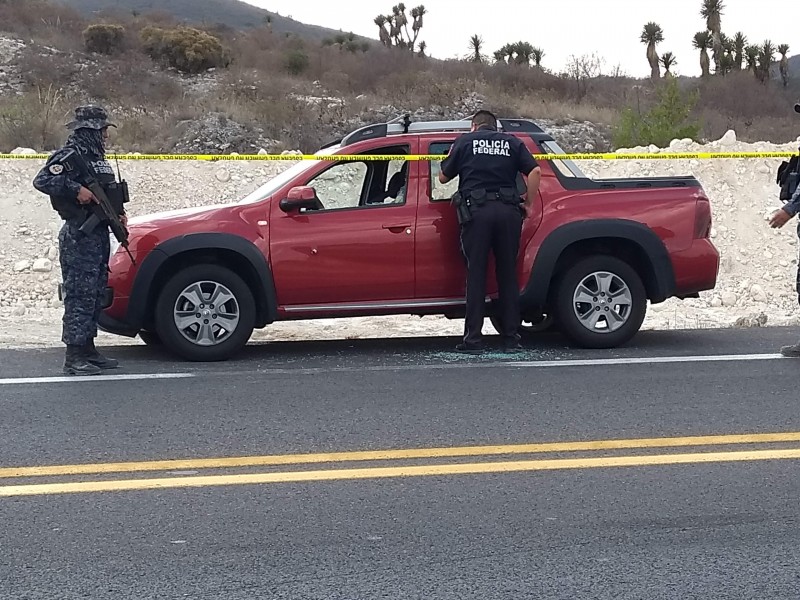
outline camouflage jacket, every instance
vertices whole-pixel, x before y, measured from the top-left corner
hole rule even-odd
[[[50,156],[42,169],[38,172],[33,181],[33,185],[37,190],[54,198],[76,199],[82,185],[72,178],[60,163],[70,149],[65,147],[57,151]]]

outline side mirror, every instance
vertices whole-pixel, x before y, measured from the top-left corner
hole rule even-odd
[[[279,204],[281,210],[288,213],[296,210],[307,209],[318,210],[324,208],[317,196],[314,188],[309,186],[297,186],[290,189],[286,198],[282,199]]]

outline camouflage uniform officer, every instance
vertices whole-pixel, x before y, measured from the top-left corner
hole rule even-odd
[[[52,206],[64,222],[59,234],[60,262],[63,282],[62,291],[64,306],[62,340],[66,347],[64,373],[75,375],[93,375],[118,366],[118,361],[100,355],[94,345],[98,319],[102,310],[108,277],[108,264],[110,249],[109,230],[107,224],[102,224],[85,233],[78,230],[89,215],[88,205],[98,201],[93,193],[76,180],[77,175],[67,171],[62,163],[68,150],[73,150],[80,154],[101,185],[115,181],[114,170],[105,158],[105,144],[108,138],[108,127],[112,126],[104,109],[96,106],[82,106],[75,109],[75,119],[66,125],[72,131],[63,148],[52,154],[34,179],[33,185],[39,191],[50,196]]]

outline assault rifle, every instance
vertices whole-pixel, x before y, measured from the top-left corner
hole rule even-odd
[[[68,171],[74,170],[78,173],[80,183],[92,192],[99,202],[91,206],[89,216],[79,229],[84,233],[88,233],[103,222],[107,223],[116,239],[126,251],[132,262],[135,266],[135,260],[129,249],[128,232],[119,217],[123,210],[123,204],[128,201],[127,186],[124,181],[114,183],[114,201],[111,200],[80,154],[70,149],[61,162]]]

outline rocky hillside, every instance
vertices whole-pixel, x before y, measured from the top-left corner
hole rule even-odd
[[[74,105],[92,102],[107,106],[121,126],[114,134],[115,150],[154,153],[185,152],[275,152],[298,149],[308,153],[361,125],[384,121],[409,112],[415,119],[460,119],[485,106],[504,116],[532,118],[548,129],[567,151],[601,151],[614,148],[614,132],[627,108],[645,123],[669,81],[636,80],[620,74],[606,75],[578,56],[572,71],[556,72],[528,65],[432,59],[422,52],[359,42],[344,35],[322,39],[309,35],[283,35],[279,21],[265,22],[262,14],[232,0],[178,0],[159,4],[152,0],[2,0],[0,8],[0,128],[0,152],[23,146],[48,151],[63,142],[64,126]],[[698,125],[697,141],[716,139],[735,128],[742,140],[792,141],[795,133],[794,89],[784,90],[778,81],[762,84],[745,72],[707,80],[678,80],[680,101],[670,104],[672,114],[659,116],[660,137],[667,143],[689,118]],[[240,29],[208,23],[194,28],[177,28],[184,20],[216,18],[224,5],[232,20],[240,9],[247,12]],[[100,15],[91,11],[98,6],[118,6],[117,12]],[[138,11],[136,2],[161,9],[154,14]],[[89,37],[91,25],[106,26]],[[680,102],[691,102],[685,118]],[[174,13],[164,16],[166,7]]]
[[[57,0],[62,4],[75,9],[88,18],[99,15],[116,16],[156,12],[170,15],[180,22],[195,25],[212,25],[221,24],[234,29],[260,28],[267,24],[278,34],[294,34],[300,37],[319,41],[335,36],[342,31],[302,23],[298,21],[238,0],[170,0],[166,2],[155,0]]]

